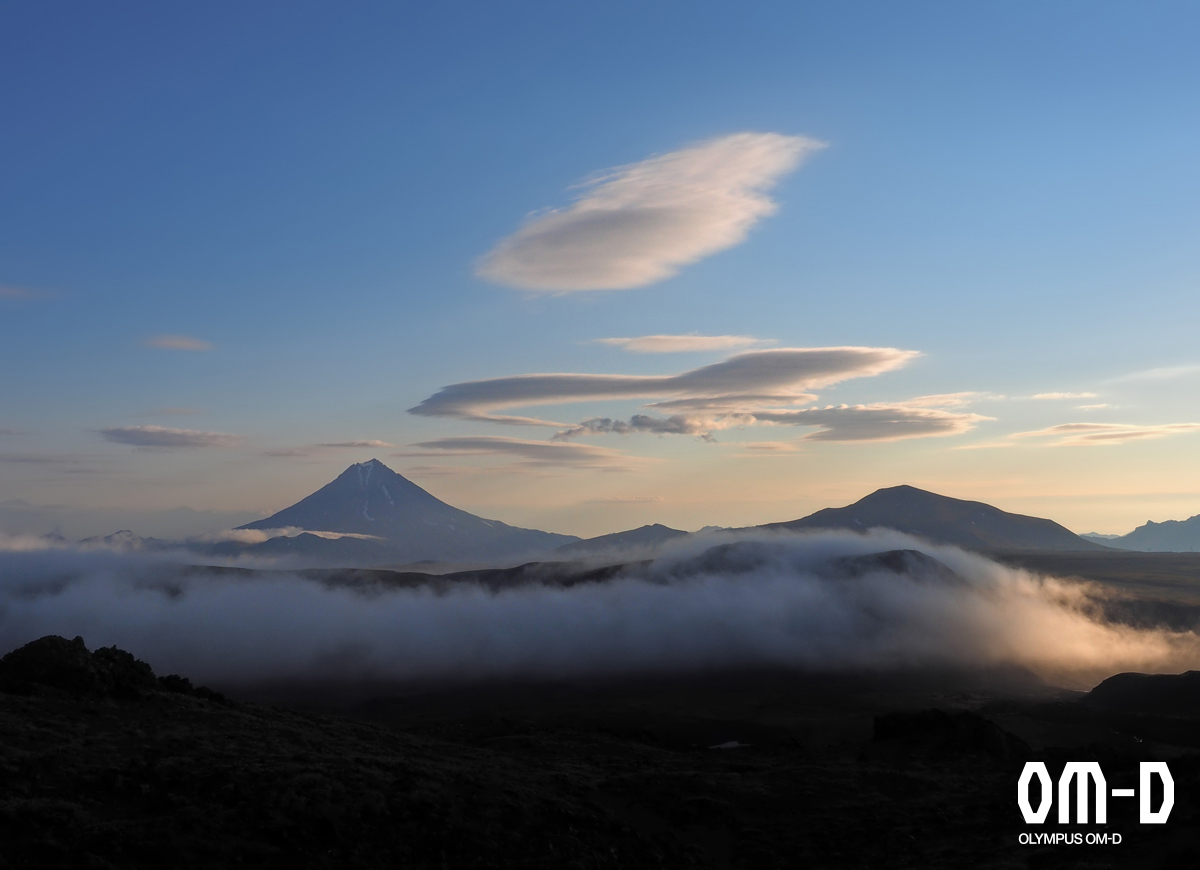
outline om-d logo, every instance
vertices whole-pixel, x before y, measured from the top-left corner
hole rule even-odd
[[[1058,823],[1070,823],[1071,784],[1074,779],[1076,786],[1076,823],[1088,823],[1088,779],[1095,783],[1095,823],[1107,824],[1107,797],[1138,797],[1140,806],[1140,824],[1165,824],[1174,805],[1174,783],[1166,762],[1140,762],[1138,789],[1116,788],[1109,791],[1101,768],[1097,762],[1068,762],[1057,781]],[[1055,797],[1049,773],[1044,762],[1026,762],[1018,783],[1018,803],[1026,823],[1041,824],[1046,820]],[[1151,808],[1153,776],[1158,776],[1163,785],[1163,800],[1157,811]],[[1036,774],[1040,782],[1041,794],[1039,806],[1035,811],[1029,801],[1030,782]]]

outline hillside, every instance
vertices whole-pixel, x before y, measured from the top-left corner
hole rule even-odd
[[[935,543],[949,544],[976,550],[1007,550],[1102,551],[1104,546],[1084,539],[1051,520],[1009,513],[981,502],[965,501],[903,485],[878,490],[849,506],[824,509],[804,518],[788,522],[769,524],[765,528],[795,531],[819,529],[845,529],[862,532],[877,527],[893,529],[921,537]]]
[[[659,524],[653,524],[621,532],[613,533],[566,544],[555,549],[553,554],[559,556],[580,557],[619,553],[628,551],[654,549],[671,540],[686,537],[689,533]]]

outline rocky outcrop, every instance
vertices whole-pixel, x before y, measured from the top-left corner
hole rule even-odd
[[[140,698],[161,691],[193,695],[221,702],[226,701],[220,694],[204,687],[193,688],[190,680],[174,674],[157,679],[151,667],[128,652],[112,646],[89,651],[82,637],[78,636],[71,640],[55,635],[47,635],[23,646],[0,658],[0,691],[10,694],[33,695],[60,692],[75,696],[123,699]]]

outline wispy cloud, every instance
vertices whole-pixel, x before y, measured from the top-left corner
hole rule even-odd
[[[917,438],[951,436],[968,432],[980,422],[994,419],[973,413],[955,412],[933,407],[917,407],[909,403],[879,403],[867,405],[843,405],[783,412],[753,412],[757,421],[799,426],[816,426],[817,430],[804,436],[802,440],[843,442],[864,441],[884,442]]]
[[[36,469],[51,475],[66,474],[76,475],[97,474],[103,473],[101,467],[97,467],[97,456],[86,454],[61,454],[27,453],[0,453],[0,464],[25,467],[31,470]],[[23,503],[17,501],[5,501],[4,506],[11,506]]]
[[[527,465],[585,468],[608,470],[626,470],[645,461],[630,457],[617,451],[595,445],[529,440],[495,436],[465,436],[443,438],[419,443],[413,446],[433,451],[440,451],[457,455],[500,455],[517,457]],[[394,455],[413,456],[410,452]]]
[[[603,172],[584,185],[584,192],[572,206],[539,214],[482,258],[476,274],[500,284],[537,291],[562,292],[640,287],[673,276],[682,267],[742,242],[755,224],[778,208],[767,194],[779,180],[825,144],[806,137],[746,132],[726,136]]]
[[[397,445],[385,441],[374,439],[367,440],[355,440],[336,442],[327,442],[309,445],[265,449],[262,454],[269,457],[282,458],[297,458],[318,455],[330,450],[373,448],[393,448]]]
[[[535,418],[499,415],[492,412],[505,408],[597,400],[668,397],[726,407],[745,403],[747,396],[761,397],[782,405],[813,399],[806,391],[853,378],[872,376],[899,368],[919,354],[893,348],[833,347],[829,348],[788,348],[746,352],[717,363],[674,375],[645,376],[576,374],[533,374],[461,383],[447,386],[408,411],[413,414],[504,423],[565,427],[569,425]]]
[[[746,417],[736,420],[725,414],[720,418],[692,417],[677,415],[666,418],[658,418],[647,415],[634,415],[627,421],[608,418],[590,418],[553,436],[553,441],[565,441],[584,435],[647,433],[661,435],[692,435],[713,441],[712,430],[730,427],[739,423],[752,424],[754,418]]]
[[[245,439],[241,436],[223,433],[165,427],[154,425],[139,426],[106,428],[100,430],[101,436],[111,442],[146,448],[188,448],[211,447],[234,447]]]
[[[0,301],[31,301],[50,298],[53,294],[44,291],[12,286],[0,285]]]
[[[801,445],[791,441],[757,441],[755,442],[736,442],[731,445],[740,449],[752,451],[752,455],[771,455],[790,454],[801,452]]]
[[[764,346],[777,343],[773,340],[740,335],[709,335],[684,334],[680,335],[653,335],[623,338],[597,338],[593,343],[615,346],[634,353],[667,353],[725,351]]]
[[[1099,403],[1095,404],[1080,405],[1075,407],[1081,410],[1094,410],[1110,408],[1112,405],[1108,403]]]
[[[1094,398],[1097,394],[1093,392],[1047,392],[1033,395],[1032,398],[1036,400],[1060,400],[1090,398]]]
[[[1005,397],[999,395],[972,391],[962,391],[954,393],[925,395],[895,404],[900,406],[918,408],[949,407],[962,407],[976,400],[985,399],[1001,399]]]
[[[164,334],[148,337],[143,341],[143,345],[151,348],[186,351],[213,351],[213,346],[210,342],[200,339],[182,335]]]
[[[1135,425],[1100,423],[1067,423],[1039,430],[1012,434],[1011,438],[1045,438],[1054,439],[1047,446],[1089,446],[1112,445],[1141,440],[1153,439],[1200,430],[1200,423],[1186,423],[1151,425]]]
[[[1114,379],[1114,382],[1147,381],[1166,380],[1189,375],[1200,372],[1200,365],[1194,364],[1153,368],[1125,375]]]
[[[64,466],[77,464],[78,460],[74,458],[47,454],[36,454],[22,453],[18,454],[9,453],[0,455],[0,463],[25,465]]]
[[[640,504],[659,503],[665,500],[659,496],[628,496],[622,497],[618,496],[616,497],[598,498],[586,499],[581,503],[586,504],[608,505],[612,504]]]
[[[761,424],[817,427],[815,431],[801,438],[808,441],[892,441],[913,438],[957,435],[971,430],[978,422],[993,419],[976,414],[944,410],[965,404],[974,393],[956,393],[921,397],[903,402],[832,406],[794,410],[733,403],[722,406],[713,399],[703,408],[688,408],[691,412],[659,418],[648,415],[633,415],[628,421],[594,417],[557,433],[553,439],[561,441],[589,435],[647,433],[662,435],[693,435],[709,441],[715,440],[713,432],[721,429],[740,428]],[[759,442],[774,445],[785,442]]]
[[[315,446],[323,448],[391,448],[397,446],[381,440],[358,440],[356,441],[333,442],[321,443]]]

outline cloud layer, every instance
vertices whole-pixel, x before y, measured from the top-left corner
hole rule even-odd
[[[643,460],[635,460],[617,451],[593,445],[540,441],[494,436],[463,436],[437,439],[418,443],[415,447],[457,455],[479,455],[510,456],[518,458],[526,465],[625,470]],[[430,455],[402,453],[393,455],[410,457]]]
[[[774,340],[738,335],[707,335],[685,334],[683,335],[653,335],[623,338],[606,338],[596,339],[593,343],[615,346],[634,353],[677,353],[686,352],[729,351],[774,344]]]
[[[883,441],[961,434],[988,417],[946,409],[964,404],[975,394],[961,393],[922,397],[904,402],[803,408],[789,407],[814,401],[817,397],[807,391],[852,378],[873,376],[901,367],[918,354],[893,348],[836,347],[832,348],[787,348],[745,352],[715,364],[668,376],[533,374],[450,385],[411,409],[411,413],[489,422],[559,427],[555,442],[589,435],[642,433],[698,436],[712,441],[714,431],[761,424],[816,427],[805,439],[817,441]],[[626,420],[596,416],[572,425],[531,417],[496,414],[497,410],[512,407],[630,398],[659,399],[645,407],[662,415],[636,414]]]
[[[476,274],[505,285],[536,291],[562,292],[639,287],[670,277],[682,267],[742,242],[753,226],[778,208],[767,194],[777,181],[824,144],[806,137],[747,132],[727,136],[603,172],[584,185],[585,193],[570,207],[540,214],[482,258]]]
[[[378,591],[370,595],[283,573],[242,576],[206,572],[154,557],[60,549],[32,551],[19,540],[0,550],[0,653],[45,634],[82,635],[92,647],[114,644],[147,661],[160,673],[176,672],[218,686],[277,679],[355,679],[438,680],[486,677],[548,677],[770,666],[827,670],[1018,665],[1063,683],[1088,686],[1117,671],[1177,672],[1200,665],[1200,644],[1194,632],[1132,628],[1103,621],[1094,602],[1103,589],[1026,574],[950,548],[937,548],[893,532],[823,533],[800,536],[709,537],[686,541],[649,565],[632,566],[616,580],[561,588],[526,586],[495,593],[474,585]],[[850,575],[828,569],[833,560],[900,548],[924,551],[952,569],[954,576],[915,564],[898,573],[881,566]],[[741,541],[725,551],[703,551],[724,540]]]
[[[408,411],[415,414],[492,422],[563,427],[569,425],[535,418],[498,415],[492,412],[503,408],[598,400],[641,398],[673,398],[725,408],[765,400],[785,405],[814,398],[805,391],[853,378],[872,376],[899,368],[919,354],[893,348],[831,347],[827,348],[787,348],[746,352],[717,363],[674,375],[651,376],[570,374],[533,374],[460,383],[447,386]]]
[[[1053,426],[1039,430],[1013,434],[1012,438],[1054,438],[1050,446],[1095,446],[1120,444],[1132,441],[1161,438],[1171,435],[1200,431],[1200,423],[1186,423],[1151,425],[1095,423],[1067,423]]]
[[[315,446],[323,448],[390,448],[396,446],[392,444],[381,440],[358,440],[356,441],[333,442],[321,443]]]
[[[352,449],[371,449],[394,448],[396,444],[376,439],[357,440],[334,442],[326,442],[310,445],[270,448],[262,451],[262,455],[275,458],[298,458],[315,456],[326,453],[331,450]]]
[[[155,425],[128,426],[100,429],[101,436],[111,442],[147,448],[188,448],[211,447],[235,447],[245,439],[241,436],[224,433],[166,427]]]
[[[52,295],[44,291],[33,290],[26,288],[4,285],[0,285],[0,300],[17,301],[28,301],[48,298]]]
[[[712,431],[763,424],[787,425],[818,428],[800,440],[841,442],[858,441],[893,441],[914,438],[957,435],[971,430],[978,422],[991,419],[980,415],[926,407],[909,402],[895,404],[845,405],[795,410],[750,409],[730,407],[721,412],[704,415],[674,415],[664,418],[634,414],[628,422],[606,418],[592,418],[555,434],[554,440],[562,441],[586,435],[643,433],[692,435],[714,441]]]
[[[1133,373],[1114,379],[1114,382],[1149,381],[1167,380],[1190,375],[1200,372],[1200,365],[1192,364],[1154,368]]]
[[[188,351],[208,351],[213,350],[213,344],[197,338],[181,335],[155,335],[144,340],[144,346],[153,348]]]
[[[943,409],[915,406],[911,403],[895,404],[880,403],[868,405],[844,405],[785,412],[753,412],[756,421],[799,426],[817,426],[817,430],[804,436],[804,440],[819,441],[893,441],[914,438],[958,435],[971,430],[978,422],[991,419],[977,414],[947,411]]]

